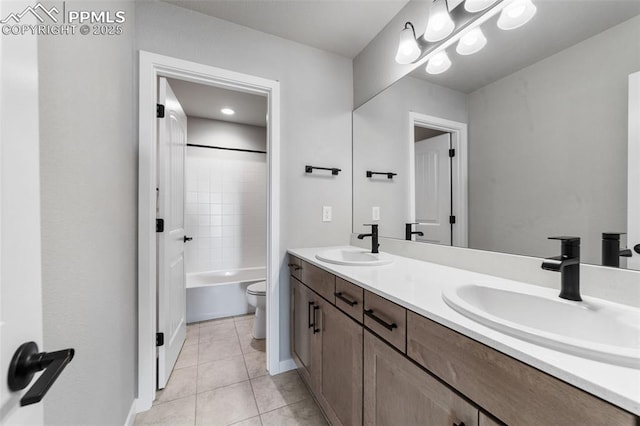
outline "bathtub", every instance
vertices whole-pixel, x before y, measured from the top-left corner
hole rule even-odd
[[[245,293],[249,284],[266,280],[266,267],[256,267],[232,270],[199,272],[186,274],[187,303],[186,310],[188,323],[245,314],[254,312],[254,308],[247,303]]]

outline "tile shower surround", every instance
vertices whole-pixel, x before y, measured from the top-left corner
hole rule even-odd
[[[188,147],[186,161],[185,231],[193,240],[186,248],[186,272],[195,272],[264,266],[266,249],[266,155],[262,154]]]

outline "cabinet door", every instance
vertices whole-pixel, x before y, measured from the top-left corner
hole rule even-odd
[[[318,355],[318,363],[313,365],[316,370],[311,374],[314,378],[317,397],[332,425],[362,425],[362,415],[363,327],[335,307],[323,300],[318,302],[320,306],[319,319],[319,332],[314,335],[313,355]]]
[[[478,426],[478,410],[446,387],[394,349],[366,330],[364,340],[364,424],[384,426],[389,425],[408,425],[450,426],[463,423],[467,426]]]
[[[291,276],[290,280],[291,290],[291,349],[293,357],[305,381],[310,385],[311,357],[311,335],[313,328],[313,310],[314,302],[312,292],[295,278]]]

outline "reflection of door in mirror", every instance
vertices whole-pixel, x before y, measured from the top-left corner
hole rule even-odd
[[[449,155],[451,147],[451,134],[438,131],[438,135],[417,141],[414,146],[415,164],[415,213],[416,231],[421,231],[424,235],[415,235],[416,241],[447,245],[451,245],[452,237],[452,225],[449,220],[452,215],[452,205],[451,159]],[[417,136],[420,131],[416,131]]]

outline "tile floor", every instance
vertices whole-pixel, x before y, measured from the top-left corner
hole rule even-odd
[[[265,340],[254,340],[251,335],[253,315],[190,324],[187,328],[187,338],[166,388],[159,392],[151,410],[136,415],[135,425],[242,425],[246,426],[263,425],[267,426],[310,425],[327,425],[323,415],[295,370],[275,376],[269,376],[266,370]]]

